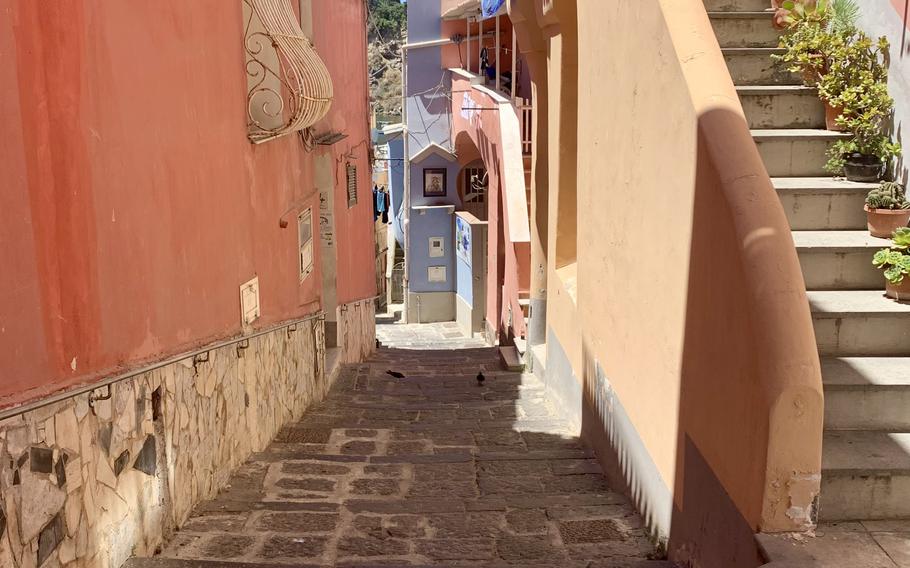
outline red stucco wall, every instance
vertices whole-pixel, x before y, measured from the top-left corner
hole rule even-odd
[[[347,134],[347,138],[334,145],[336,186],[335,231],[337,242],[338,303],[342,304],[376,295],[374,227],[372,217],[372,176],[369,168],[368,151],[370,143],[368,94],[366,84],[367,71],[366,52],[366,18],[365,3],[361,0],[314,0],[313,5],[314,41],[333,78],[335,103],[328,116],[317,127],[317,131],[335,130]],[[344,163],[352,157],[357,166],[359,193],[358,206],[348,209],[347,204]]]
[[[240,332],[239,285],[258,274],[263,315],[255,324],[260,327],[318,310],[321,280],[318,268],[301,284],[298,277],[296,211],[319,204],[312,180],[312,159],[296,135],[253,146],[246,137],[246,87],[241,0],[146,0],[133,2],[0,0],[0,279],[0,387],[0,406],[10,405],[104,374]],[[343,153],[357,163],[361,189],[368,188],[367,131],[363,10],[360,0],[343,0],[314,7],[315,44],[333,72],[336,96],[329,122],[343,125],[349,138],[329,150],[339,156],[336,192],[344,196]],[[368,192],[357,207],[336,212],[339,259],[339,290],[342,301],[373,295],[372,248]],[[278,220],[290,210],[288,228],[280,229]]]

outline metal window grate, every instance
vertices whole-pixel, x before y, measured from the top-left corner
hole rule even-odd
[[[347,187],[348,207],[352,207],[357,204],[358,196],[357,173],[356,166],[350,163],[346,163],[346,177]]]
[[[313,271],[313,238],[312,215],[312,211],[309,207],[298,216],[299,255],[300,263],[300,280],[304,279]]]
[[[323,117],[329,110],[333,97],[332,79],[324,63],[303,31],[289,0],[242,0],[245,20],[244,33],[248,95],[248,136],[254,144],[310,127]]]

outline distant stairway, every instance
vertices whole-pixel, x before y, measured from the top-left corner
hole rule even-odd
[[[787,72],[770,58],[777,46],[778,33],[772,26],[768,0],[704,0],[761,155],[789,219],[806,284],[822,366],[826,402],[822,485],[819,514],[824,521],[910,518],[910,306],[884,298],[884,277],[870,264],[874,252],[889,242],[868,236],[863,208],[865,193],[873,186],[831,179],[824,171],[827,147],[842,134],[825,130],[824,109],[813,88],[803,87],[799,77]]]

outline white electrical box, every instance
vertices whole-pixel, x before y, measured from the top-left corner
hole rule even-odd
[[[242,323],[246,325],[250,324],[260,316],[260,301],[258,276],[240,286],[240,295],[242,315]]]
[[[444,252],[444,237],[429,237],[429,257],[434,258],[443,257],[445,253]]]
[[[428,281],[432,283],[446,283],[446,266],[432,266],[428,268]]]

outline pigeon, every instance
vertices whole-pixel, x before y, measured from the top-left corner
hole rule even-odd
[[[395,378],[400,379],[405,378],[405,375],[401,373],[394,371],[391,370],[387,370],[386,373],[387,374]]]
[[[481,372],[479,372],[476,377],[477,382],[479,386],[482,386],[485,380],[485,375]]]
[[[375,345],[377,349],[381,348],[382,346],[382,344],[380,340],[378,339],[375,340]]]

